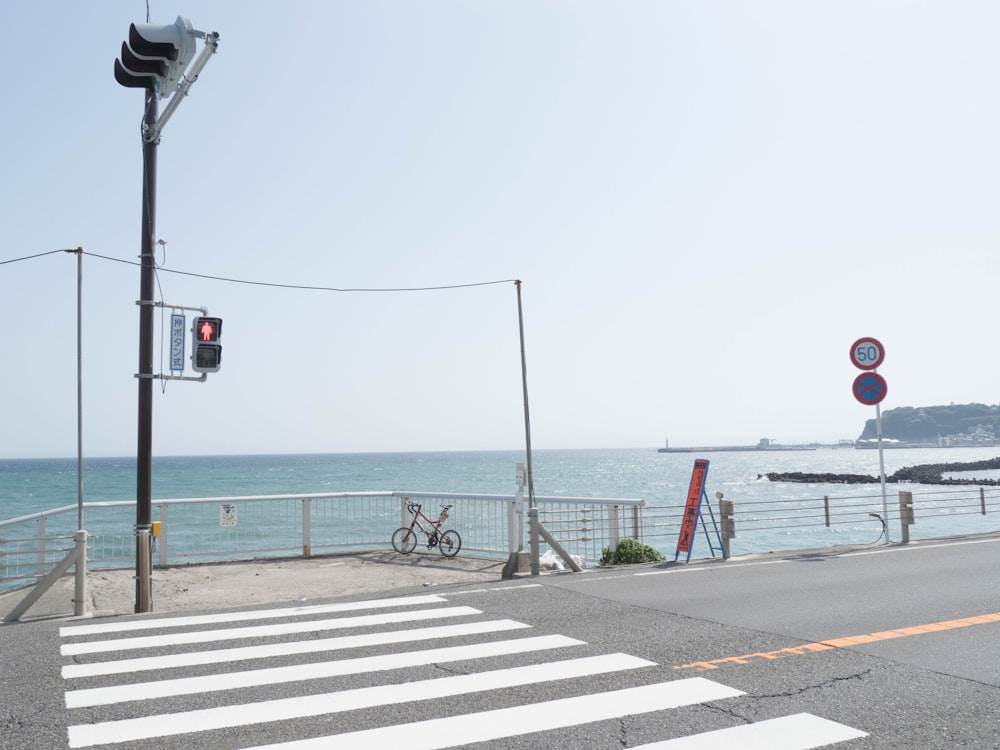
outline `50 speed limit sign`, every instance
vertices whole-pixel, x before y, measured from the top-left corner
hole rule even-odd
[[[851,347],[850,355],[852,363],[858,368],[864,370],[874,370],[883,362],[885,355],[885,350],[881,343],[876,339],[869,337],[864,337],[854,342]]]

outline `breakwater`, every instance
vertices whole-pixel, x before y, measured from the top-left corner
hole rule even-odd
[[[890,483],[914,483],[932,485],[987,485],[994,486],[1000,484],[1000,480],[989,478],[945,478],[944,474],[958,472],[991,471],[1000,470],[1000,457],[991,459],[969,462],[958,462],[926,464],[902,468],[887,476],[886,481]],[[757,478],[765,477],[771,482],[865,484],[880,483],[880,477],[864,474],[849,474],[802,472],[769,472]]]

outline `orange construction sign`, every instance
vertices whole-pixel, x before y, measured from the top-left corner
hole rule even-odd
[[[691,547],[696,530],[699,517],[701,500],[704,495],[709,462],[707,459],[696,459],[693,470],[683,518],[675,555],[675,561],[681,552],[685,552],[690,556]]]

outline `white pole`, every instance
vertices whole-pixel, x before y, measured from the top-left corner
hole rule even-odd
[[[883,513],[883,525],[887,543],[891,542],[888,519],[888,510],[886,488],[886,478],[884,460],[882,426],[880,404],[876,403],[877,435],[880,471]]]

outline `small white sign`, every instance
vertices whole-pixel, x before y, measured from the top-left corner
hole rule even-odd
[[[185,368],[184,357],[186,326],[186,322],[185,315],[174,313],[171,316],[171,329],[170,370],[183,372]]]
[[[237,506],[234,504],[220,504],[220,527],[233,527],[237,526]]]

